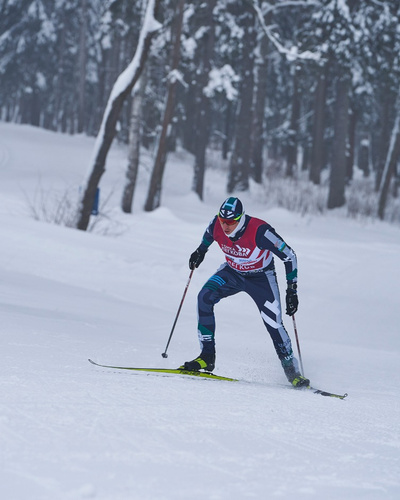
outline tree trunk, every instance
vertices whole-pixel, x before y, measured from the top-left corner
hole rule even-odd
[[[390,128],[391,118],[390,113],[394,104],[393,96],[389,86],[389,82],[387,80],[383,94],[383,101],[381,107],[381,112],[380,123],[381,121],[380,134],[378,148],[378,155],[376,173],[375,188],[378,192],[381,185],[381,181],[387,155],[390,139]]]
[[[349,95],[350,81],[346,74],[338,77],[337,86],[337,91],[335,104],[334,133],[332,159],[329,190],[328,201],[327,205],[329,209],[337,208],[343,206],[345,203],[346,164],[346,150],[348,133],[349,115]]]
[[[79,43],[78,66],[78,70],[79,74],[78,79],[79,83],[78,90],[78,119],[77,132],[81,134],[84,130],[85,102],[86,71],[87,44],[86,40],[87,36],[87,17],[88,9],[87,0],[81,0],[80,11],[80,38]]]
[[[386,159],[385,165],[383,170],[380,188],[379,191],[378,214],[379,217],[382,221],[384,218],[390,184],[390,182],[396,170],[396,166],[400,156],[400,111],[398,111],[396,118],[394,127],[392,132],[390,144]]]
[[[176,87],[178,83],[174,76],[169,83],[166,103],[157,152],[151,178],[146,202],[144,207],[145,211],[152,211],[159,207],[161,200],[162,180],[164,172],[167,155],[167,139],[168,131],[173,115],[175,104]],[[180,57],[181,35],[185,0],[178,0],[177,8],[178,12],[173,28],[173,44],[171,72],[177,71]]]
[[[231,136],[232,125],[231,121],[233,112],[232,111],[233,106],[232,101],[227,99],[226,102],[226,106],[224,116],[224,134],[222,146],[222,159],[227,160],[230,148],[230,144]]]
[[[128,213],[132,212],[133,197],[135,188],[139,166],[141,135],[141,116],[142,104],[145,87],[146,78],[143,73],[140,80],[139,90],[134,95],[132,100],[131,115],[129,134],[129,147],[128,162],[126,174],[126,181],[123,193],[121,205],[123,212]]]
[[[65,115],[63,103],[65,99],[64,80],[65,67],[66,41],[66,30],[64,18],[65,14],[63,10],[62,22],[59,27],[58,32],[57,55],[58,62],[55,79],[54,98],[54,106],[51,118],[51,129],[57,131],[65,131],[63,124],[63,122]]]
[[[256,90],[254,116],[253,127],[252,156],[252,176],[257,183],[262,183],[264,142],[265,142],[264,134],[265,112],[265,106],[268,82],[268,64],[267,60],[268,46],[268,39],[263,31],[260,36],[262,37],[259,43],[259,56],[256,65],[257,65],[256,72]],[[268,19],[265,24],[269,24]]]
[[[369,161],[370,151],[369,153],[370,147],[370,143],[368,138],[364,137],[360,142],[358,152],[358,168],[362,170],[363,172],[364,177],[368,177],[370,173],[370,168]]]
[[[358,115],[356,109],[352,109],[350,113],[349,120],[349,136],[348,145],[346,153],[346,180],[350,182],[353,178],[353,174],[355,159],[355,140],[357,124]]]
[[[230,193],[235,190],[244,191],[249,188],[250,160],[252,124],[253,95],[254,91],[254,73],[255,19],[253,11],[248,11],[243,16],[244,20],[243,27],[244,31],[243,44],[244,49],[243,54],[243,67],[239,109],[236,121],[236,126],[235,141],[229,167],[229,173],[227,189]]]
[[[204,89],[207,85],[211,68],[212,56],[215,39],[215,28],[214,24],[213,13],[217,0],[209,0],[207,3],[203,4],[204,14],[203,26],[208,28],[205,33],[201,42],[202,50],[202,60],[199,73],[198,84],[197,124],[195,132],[196,136],[195,143],[195,161],[194,170],[193,189],[198,195],[201,200],[203,200],[204,179],[205,173],[206,149],[208,144],[210,124],[209,125],[210,115],[210,99],[204,94]]]
[[[96,141],[93,158],[88,177],[86,180],[77,216],[77,222],[76,227],[81,230],[86,230],[89,224],[90,216],[99,182],[105,170],[105,164],[108,152],[110,148],[116,132],[116,125],[121,108],[125,99],[131,92],[141,74],[146,61],[152,38],[160,26],[155,17],[159,6],[160,0],[149,0],[136,52],[130,64],[118,78],[112,90],[103,118],[102,124]]]
[[[291,114],[290,127],[287,150],[287,155],[286,176],[293,177],[297,164],[297,149],[298,133],[300,113],[300,105],[299,82],[299,69],[296,65],[294,69],[293,82],[292,109]]]
[[[33,87],[33,92],[31,93],[30,106],[30,124],[36,126],[40,126],[41,112],[40,98],[40,94],[39,90],[36,85],[34,86]]]
[[[315,92],[314,103],[314,112],[313,133],[309,178],[314,184],[319,185],[321,178],[321,173],[324,163],[324,141],[325,121],[326,103],[325,105],[327,85],[326,71],[325,67],[319,76]]]

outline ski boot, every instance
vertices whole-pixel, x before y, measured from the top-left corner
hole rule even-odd
[[[301,388],[308,387],[310,384],[310,380],[307,378],[303,376],[298,372],[293,364],[293,363],[286,366],[283,362],[282,364],[285,372],[285,374],[289,382],[296,388]]]
[[[215,352],[208,352],[202,351],[200,356],[191,361],[185,362],[179,369],[191,371],[195,371],[204,370],[210,372],[214,371],[215,365]]]
[[[290,381],[292,385],[296,388],[310,387],[310,380],[298,373],[296,377]]]

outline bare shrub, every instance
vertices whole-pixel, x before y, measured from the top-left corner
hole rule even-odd
[[[71,187],[67,187],[62,190],[58,189],[44,188],[43,187],[40,179],[32,195],[23,191],[29,215],[36,220],[58,225],[69,227],[76,227],[77,209],[79,198],[79,189],[75,186]],[[112,215],[112,210],[110,207],[110,201],[114,191],[110,191],[107,196],[101,198],[99,209],[99,213],[95,216],[91,216],[88,230],[99,234],[117,236],[123,233],[126,229],[124,225],[116,220]]]
[[[303,216],[307,214],[323,214],[326,210],[328,188],[324,186],[316,186],[306,178],[306,174],[302,173],[296,177],[290,178],[284,177],[283,172],[274,162],[269,169],[263,184],[267,206],[271,206],[280,207],[300,214]]]
[[[285,177],[284,164],[277,162],[270,162],[267,169],[262,188],[265,198],[265,202],[268,207],[280,207],[302,215],[311,214],[322,214],[327,212],[328,184],[328,170],[323,172],[321,185],[316,185],[309,181],[307,172],[300,172],[293,178]],[[353,219],[377,218],[378,195],[375,191],[373,177],[365,177],[361,170],[356,169],[354,178],[346,188],[346,204],[343,211],[337,212]],[[385,220],[392,223],[400,223],[400,199],[393,196],[389,198],[385,214]]]
[[[378,196],[374,188],[374,182],[371,178],[362,178],[354,178],[346,190],[346,201],[347,217],[354,218],[376,217],[378,202]]]
[[[33,219],[46,222],[69,227],[73,227],[76,213],[76,207],[78,199],[78,192],[74,192],[73,188],[66,188],[62,191],[54,189],[45,189],[42,185],[40,178],[38,183],[32,194],[23,191],[29,214]]]

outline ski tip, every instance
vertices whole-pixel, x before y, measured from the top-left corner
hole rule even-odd
[[[337,394],[321,390],[311,386],[307,386],[307,389],[311,390],[315,393],[313,394],[318,394],[323,396],[336,398],[339,399],[345,399],[348,395],[348,393],[341,394]]]

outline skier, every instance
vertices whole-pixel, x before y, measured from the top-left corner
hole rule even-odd
[[[216,241],[225,255],[226,262],[209,278],[198,295],[198,336],[202,353],[195,359],[184,363],[181,368],[193,371],[203,370],[212,371],[215,366],[215,328],[214,305],[224,298],[242,291],[247,292],[257,305],[264,323],[270,335],[288,381],[295,387],[309,386],[311,382],[300,374],[297,358],[294,357],[290,338],[282,322],[281,304],[275,270],[273,253],[285,263],[287,286],[286,295],[286,314],[291,316],[298,310],[297,281],[297,261],[295,253],[266,221],[246,215],[241,201],[235,197],[230,197],[223,202],[218,213],[210,223],[203,236],[201,244],[190,256],[189,267],[193,270],[201,264],[210,245]]]

